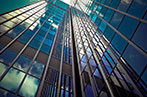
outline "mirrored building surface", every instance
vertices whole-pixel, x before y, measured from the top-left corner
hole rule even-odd
[[[71,0],[68,5],[64,2],[67,0],[25,0],[21,2],[6,0],[10,3],[0,1],[5,5],[0,7],[0,80],[0,97],[146,97],[147,95],[147,28],[147,0]]]

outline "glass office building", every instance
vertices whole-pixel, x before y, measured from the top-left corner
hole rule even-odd
[[[64,0],[25,0],[21,3],[16,0],[5,0],[10,2],[9,3],[2,0],[0,11],[0,97],[146,97],[147,95],[147,28],[147,0],[71,0],[69,5],[63,2]]]

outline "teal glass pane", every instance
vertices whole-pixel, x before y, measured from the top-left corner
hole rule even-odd
[[[105,5],[109,5],[110,4],[112,0],[106,0],[105,3]]]
[[[145,83],[147,84],[147,69],[146,69],[141,78],[142,78]]]
[[[134,42],[144,50],[147,52],[147,44],[146,46],[147,38],[147,24],[143,23],[141,23],[138,28],[133,37],[132,40]],[[147,14],[146,14],[144,19],[147,19]]]
[[[99,28],[103,33],[107,25],[104,21],[102,21],[99,27]]]
[[[122,37],[117,34],[116,34],[113,39],[111,43],[112,43],[115,48],[116,48],[121,54],[124,49],[127,43]]]
[[[123,15],[119,13],[115,12],[115,13],[110,22],[111,25],[112,23],[112,27],[113,25],[116,29],[117,28],[121,21],[123,17]]]
[[[101,0],[100,2],[104,4],[104,2],[107,0]]]
[[[97,17],[95,14],[94,14],[92,18],[92,20],[94,23]]]
[[[116,8],[118,5],[120,1],[121,0],[112,0],[111,5],[110,6],[114,8]]]
[[[7,89],[12,91],[15,92],[20,84],[24,76],[24,73],[21,72],[15,69],[11,68],[4,78],[3,78],[1,82],[0,80],[0,86]]]
[[[40,81],[37,79],[31,76],[27,75],[27,76],[19,92],[19,94],[25,97],[34,97],[35,95]]]
[[[131,1],[133,2],[131,6],[128,11],[128,13],[138,17],[141,18],[142,18],[142,17],[144,14],[147,8],[147,0],[135,0]]]
[[[54,36],[49,33],[48,32],[47,38],[51,40],[55,39],[54,38]]]
[[[5,63],[10,64],[14,59],[17,55],[17,53],[11,50],[7,49],[1,54],[0,55],[0,61]],[[2,46],[0,46],[0,49],[2,49]],[[9,56],[8,57],[8,55],[9,55]]]
[[[102,17],[104,17],[105,13],[107,9],[106,7],[103,7],[102,10],[101,10],[99,15]]]
[[[20,32],[21,32],[26,29],[20,25],[19,25],[14,28],[14,29]]]
[[[104,18],[108,23],[111,18],[114,12],[115,11],[113,11],[109,9],[108,9],[104,17]]]
[[[34,39],[33,39],[29,45],[37,49],[37,47],[38,49],[41,43],[38,41]]]
[[[26,71],[27,71],[28,67],[29,67],[32,60],[27,57],[26,57],[22,55],[21,55],[15,63],[14,66],[21,70]]]
[[[102,8],[102,7],[103,6],[99,5],[96,10],[97,11],[95,11],[98,15],[99,13]]]
[[[51,30],[48,32],[52,35],[55,35],[56,31],[52,30]]]
[[[43,26],[42,25],[41,30],[42,30],[46,32],[49,30],[45,27]]]
[[[38,32],[39,35],[45,36],[46,32],[40,29]]]
[[[147,62],[147,57],[146,57],[139,52],[133,47],[130,45],[129,45],[125,51],[123,55],[123,57],[134,70],[139,74],[141,73]]]
[[[44,44],[47,44],[45,45],[51,46],[52,44],[52,40],[49,40],[47,37],[44,42]]]
[[[108,55],[108,53],[105,53],[105,57],[104,57],[104,60],[106,60],[106,58],[107,58],[108,61],[109,61],[113,68],[115,66],[115,63],[114,63],[116,61],[112,60],[113,57],[112,56],[111,57]],[[110,65],[108,65],[109,67]],[[106,58],[105,58],[106,57]],[[112,58],[111,57],[112,57]],[[113,62],[114,61],[114,62]]]
[[[45,44],[43,44],[41,48],[41,51],[47,53],[48,54],[50,50],[50,46],[48,46]]]
[[[18,40],[24,43],[26,43],[30,40],[31,36],[30,35],[32,34],[24,33],[23,35],[18,38]]]
[[[98,18],[97,18],[95,22],[96,25],[98,26],[101,20]]]
[[[122,11],[125,12],[126,12],[126,11],[131,3],[132,0],[126,0],[128,1],[122,0],[119,5],[117,9]]]
[[[7,68],[7,66],[2,63],[0,63],[0,76],[4,73]]]
[[[44,37],[38,34],[33,38],[35,39],[41,42],[42,42],[42,41]]]
[[[31,74],[40,78],[44,69],[44,65],[40,63],[39,63],[36,61],[35,61],[32,66],[30,71],[28,72]]]
[[[17,30],[13,29],[9,31],[6,35],[11,36],[9,37],[15,38],[19,33]]]
[[[124,35],[128,38],[130,38],[133,33],[135,30],[138,24],[138,21],[129,17],[125,17],[121,23],[119,29],[118,30]]]
[[[114,32],[111,28],[107,26],[107,27],[104,33],[105,37],[110,41],[112,38],[114,34]]]

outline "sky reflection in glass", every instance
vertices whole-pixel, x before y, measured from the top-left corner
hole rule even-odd
[[[28,75],[25,80],[19,92],[19,94],[23,95],[21,96],[30,97],[34,97],[37,90],[39,84],[39,80]]]
[[[15,69],[11,68],[9,71],[0,83],[0,86],[7,89],[12,91],[15,92],[20,84],[24,76],[24,73],[21,72]],[[3,69],[7,70],[6,69],[6,68],[3,67]]]

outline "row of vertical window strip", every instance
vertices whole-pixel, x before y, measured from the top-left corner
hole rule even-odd
[[[90,64],[94,69],[92,70],[93,74],[94,75],[101,79],[102,78],[100,74],[99,75],[99,71],[100,70],[96,69],[97,65],[98,64],[96,64],[94,59],[90,48],[88,44],[88,42],[85,35],[84,36],[84,31],[82,31],[83,29],[81,26],[74,24],[76,26],[75,29],[76,29],[75,32],[77,33],[75,33],[78,51],[79,51],[78,54],[78,55],[80,59],[79,58],[80,62],[80,65],[82,74],[80,75],[84,75],[85,72],[88,72],[88,66],[86,66],[86,64]],[[85,93],[87,97],[92,96],[90,97],[94,97],[93,94],[93,93],[90,83],[87,83],[85,86]],[[86,50],[86,55],[84,52],[82,46],[82,41],[84,42],[84,46]],[[88,63],[86,62],[85,55],[89,56],[88,57]],[[78,30],[77,26],[79,26],[80,30],[79,28],[80,32],[78,32],[77,28]],[[80,36],[79,33],[81,33],[82,40],[80,40]],[[80,21],[77,22],[80,24]],[[89,79],[84,79],[87,80]],[[94,78],[93,80],[95,80]]]
[[[55,44],[54,54],[53,55],[59,59],[61,58],[61,50],[62,46],[63,32],[63,27],[65,27],[65,36],[64,51],[63,60],[65,63],[72,64],[71,55],[71,46],[70,33],[69,29],[70,29],[68,24],[69,24],[68,18],[69,20],[68,16],[69,16],[68,14],[66,20],[68,21],[64,26],[64,22],[62,22],[61,26],[59,26],[58,30],[59,28],[58,32],[59,31],[58,37]],[[66,19],[62,20],[65,21],[65,20]]]
[[[146,57],[139,52],[133,47],[126,42],[128,41],[126,41],[113,31],[106,23],[99,19],[96,15],[97,14],[102,17],[113,26],[116,28],[124,35],[129,39],[140,47],[145,51],[147,51],[146,46],[144,41],[146,41],[146,35],[145,31],[146,31],[147,24],[143,23],[119,13],[112,10],[104,7],[100,5],[93,3],[94,4],[90,6],[91,8],[96,14],[95,14],[89,10],[87,10],[91,12],[89,15],[93,22],[98,26],[97,31],[98,31],[102,34],[105,39],[111,43],[110,45],[118,59],[119,59],[125,64],[129,64],[127,67],[129,71],[130,71],[134,72],[129,74],[132,75],[134,75],[134,80],[140,84],[144,84],[141,86],[145,88],[143,89],[146,89],[146,86],[147,80],[145,76],[147,75],[147,61]],[[144,4],[140,4],[135,0],[131,2],[127,5],[123,5],[122,2],[123,1],[114,2],[115,0],[110,1],[112,2],[108,2],[108,0],[102,0],[98,2],[100,2],[104,4],[128,13],[143,19],[145,20],[147,19],[147,15],[146,8],[144,5],[146,5],[146,1]],[[135,10],[131,10],[134,8],[135,8]],[[139,81],[136,80],[139,78]],[[144,10],[140,10],[140,8],[142,9]],[[143,75],[142,73],[143,71]]]
[[[58,78],[59,73],[56,71],[52,69],[48,69],[48,71],[47,75],[45,79],[45,81],[42,92],[41,91],[41,96],[44,97],[44,96],[49,97],[56,97],[57,93]],[[72,97],[72,78],[70,76],[63,74],[62,73],[61,88],[60,93],[60,97]]]

